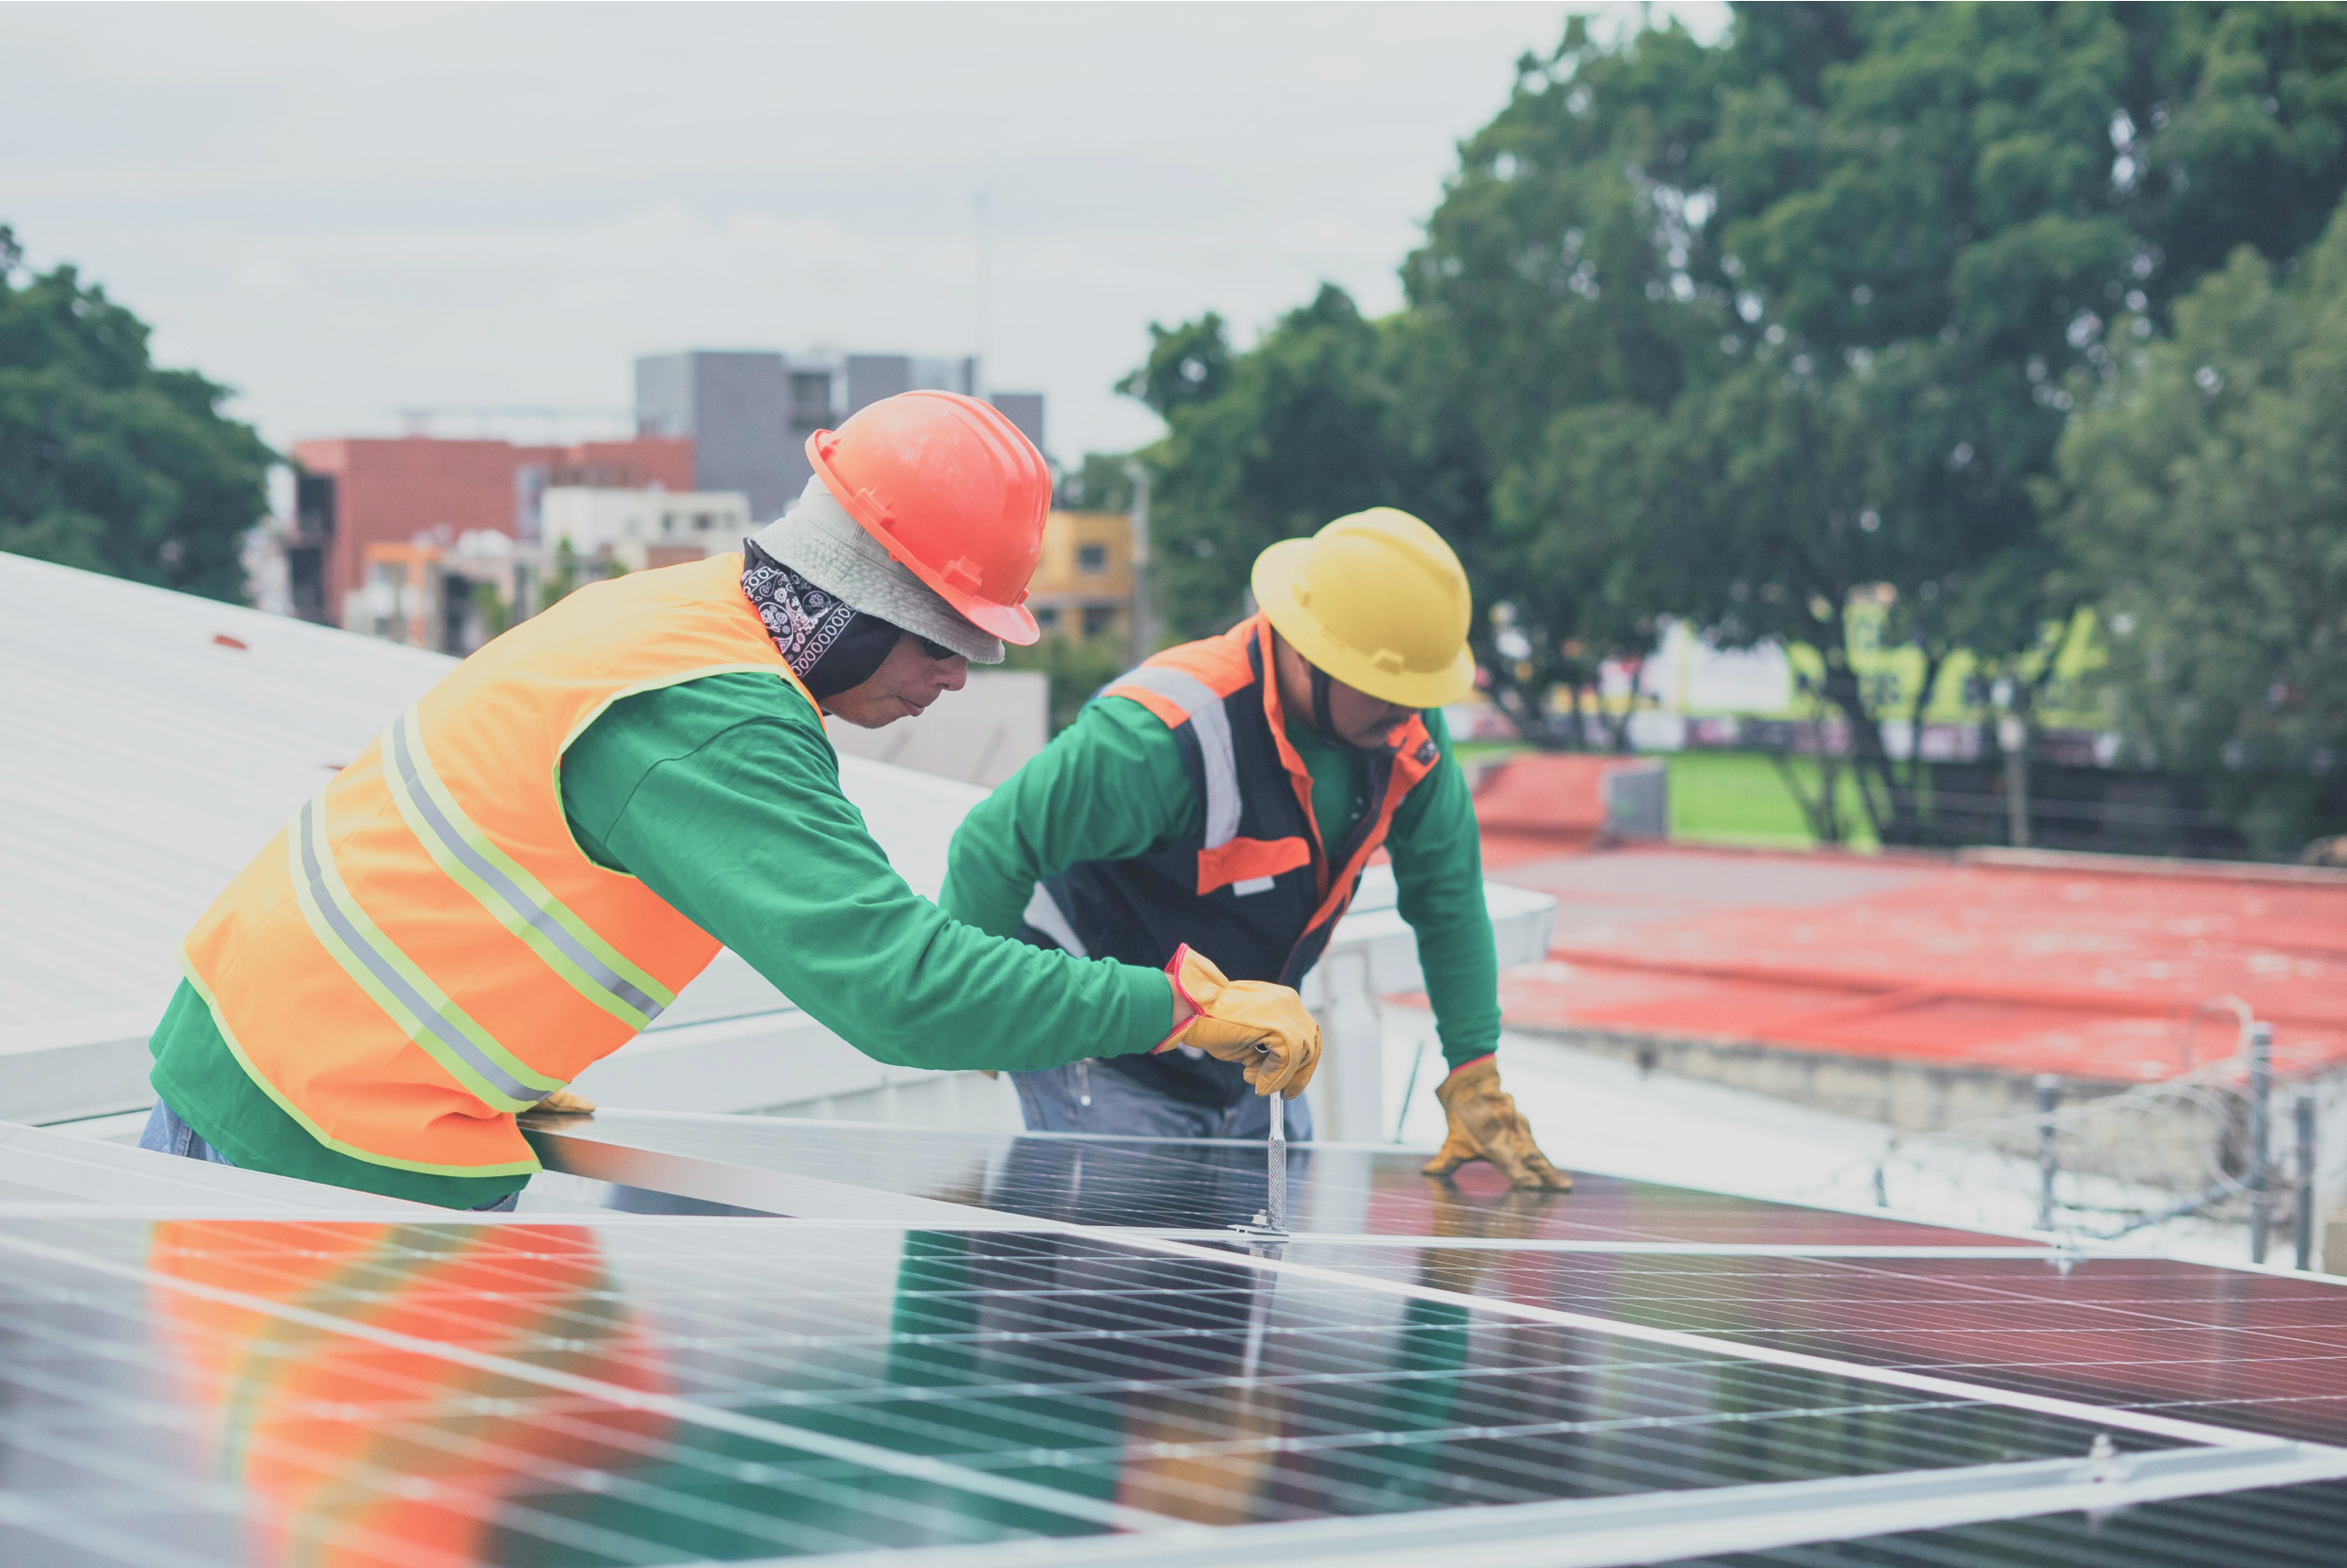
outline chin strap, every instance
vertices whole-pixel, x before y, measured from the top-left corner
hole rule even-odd
[[[1333,684],[1332,677],[1317,666],[1307,665],[1312,701],[1312,715],[1315,728],[1324,739],[1338,745],[1348,744],[1337,731],[1331,713],[1330,701]]]
[[[1327,672],[1307,661],[1312,704],[1312,718],[1315,728],[1323,738],[1334,744],[1356,750],[1374,750],[1378,748],[1358,748],[1340,735],[1334,721],[1330,704],[1334,680]]]

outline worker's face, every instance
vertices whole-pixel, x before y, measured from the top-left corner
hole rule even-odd
[[[858,727],[877,729],[900,719],[919,714],[946,691],[961,689],[966,682],[967,659],[906,633],[901,633],[897,643],[876,671],[857,685],[833,695],[825,704],[830,713]]]
[[[1387,745],[1392,732],[1407,721],[1416,710],[1375,698],[1342,682],[1332,680],[1329,697],[1329,714],[1337,734],[1331,737],[1356,748],[1373,748]],[[1289,719],[1316,728],[1311,688],[1311,668],[1302,655],[1274,632],[1274,655],[1284,713]]]

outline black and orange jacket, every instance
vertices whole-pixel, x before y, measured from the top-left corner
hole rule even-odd
[[[1368,806],[1343,843],[1325,843],[1314,816],[1311,777],[1286,735],[1267,622],[1256,615],[1222,635],[1162,652],[1103,689],[1144,706],[1173,732],[1204,812],[1183,838],[1132,859],[1080,863],[1038,882],[1018,934],[1027,940],[1087,956],[1157,965],[1183,941],[1214,960],[1231,978],[1296,985],[1318,961],[1403,800],[1433,768],[1441,752],[1421,719],[1414,717],[1395,732],[1391,745],[1366,752]],[[1099,1063],[1190,1103],[1226,1106],[1245,1091],[1239,1068],[1194,1053],[1104,1058]]]

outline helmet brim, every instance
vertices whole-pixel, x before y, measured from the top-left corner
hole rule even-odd
[[[1251,573],[1251,586],[1259,607],[1276,631],[1311,664],[1334,678],[1378,700],[1417,709],[1439,707],[1462,700],[1475,688],[1476,660],[1464,643],[1449,666],[1438,671],[1384,671],[1372,664],[1368,655],[1333,639],[1294,595],[1313,542],[1309,538],[1281,541],[1259,555]]]
[[[1028,646],[1040,641],[1041,629],[1032,613],[1023,606],[1006,606],[979,600],[957,601],[947,593],[948,601],[960,614],[976,625],[1006,643],[1017,646]]]
[[[942,574],[892,547],[889,554],[968,622],[1006,643],[1018,646],[1034,645],[1041,638],[1040,626],[1030,611],[1022,605],[1006,605],[975,596],[944,580]],[[865,528],[886,546],[887,537],[866,522]]]

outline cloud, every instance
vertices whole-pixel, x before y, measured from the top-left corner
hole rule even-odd
[[[1109,388],[1146,350],[1146,325],[1214,309],[1251,331],[1332,279],[1379,311],[1399,303],[1395,271],[1455,162],[1454,144],[1504,103],[1518,53],[1554,43],[1564,6],[1413,6],[161,8],[14,8],[0,65],[0,193],[37,266],[71,258],[157,326],[156,351],[236,386],[268,439],[397,428],[401,406],[495,402],[625,404],[633,354],[685,346],[833,346],[960,354],[979,340],[975,191],[990,194],[993,381],[1049,393],[1052,446],[1064,457],[1149,439],[1155,421]],[[1682,8],[1716,31],[1724,7]]]

